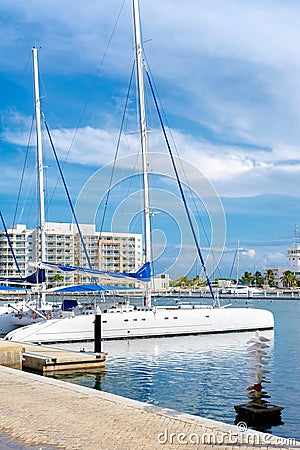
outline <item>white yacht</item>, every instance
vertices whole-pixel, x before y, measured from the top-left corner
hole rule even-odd
[[[226,289],[222,290],[222,293],[225,294],[232,296],[232,295],[238,297],[240,296],[245,297],[258,297],[263,295],[263,291],[262,289],[248,286],[240,285],[234,285],[236,286],[231,286]]]
[[[169,307],[138,308],[128,305],[123,305],[101,312],[102,339],[138,338],[196,334],[218,333],[270,329],[274,327],[273,313],[265,310],[250,308],[225,308],[208,306],[192,305]],[[94,340],[94,314],[80,314],[61,319],[54,319],[20,328],[9,333],[5,339],[23,342],[46,343]]]

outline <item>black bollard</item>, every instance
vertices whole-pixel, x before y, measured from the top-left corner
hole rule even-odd
[[[94,328],[94,352],[97,353],[101,353],[102,349],[102,345],[101,326],[101,311],[99,307],[96,307],[95,313]]]

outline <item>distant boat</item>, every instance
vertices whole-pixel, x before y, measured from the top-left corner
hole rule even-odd
[[[215,299],[208,276],[207,278],[213,302],[213,306],[194,306],[190,305],[170,307],[164,306],[157,307],[151,305],[151,290],[150,281],[151,253],[150,209],[148,185],[147,134],[144,98],[144,74],[143,51],[140,28],[140,21],[138,0],[133,0],[133,10],[135,38],[136,61],[140,119],[140,131],[142,152],[144,193],[145,263],[140,273],[144,275],[138,279],[145,282],[145,304],[141,309],[128,304],[121,304],[111,308],[102,310],[102,338],[107,339],[155,337],[180,335],[231,332],[274,328],[274,317],[270,311],[248,308],[222,308]],[[94,340],[94,315],[86,313],[67,318],[50,320],[13,331],[7,335],[5,339],[28,342],[44,343]],[[56,265],[62,270],[70,271],[85,270],[80,268]],[[199,256],[205,269],[204,263],[199,247],[197,246]],[[87,268],[87,273],[92,274],[100,273]],[[188,209],[184,200],[187,213]]]
[[[234,285],[222,290],[222,294],[225,294],[237,296],[253,297],[262,295],[263,292],[262,289],[243,285]]]

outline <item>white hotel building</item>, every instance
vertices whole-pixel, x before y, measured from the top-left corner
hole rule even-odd
[[[300,245],[298,241],[298,228],[295,224],[294,231],[294,241],[292,245],[287,249],[287,256],[289,264],[285,266],[281,266],[276,268],[272,268],[276,284],[280,287],[284,287],[283,286],[281,279],[285,271],[291,271],[295,276],[299,284],[300,282]]]
[[[284,287],[283,286],[281,279],[285,271],[291,271],[295,276],[298,282],[300,282],[300,245],[298,244],[297,244],[292,247],[288,249],[287,250],[287,256],[289,261],[289,265],[285,266],[281,266],[277,268],[272,268],[272,270],[274,274],[276,284],[280,287]]]
[[[97,232],[94,224],[81,224],[80,228],[93,269],[120,272],[128,272],[137,270],[142,264],[143,247],[141,234],[104,232]],[[88,265],[77,228],[75,224],[66,223],[46,222],[45,231],[46,246],[45,251],[47,261],[66,265],[74,265],[88,268]],[[27,229],[26,225],[17,224],[14,228],[7,230],[23,277],[34,271],[30,263],[39,261],[39,229]],[[7,276],[11,277],[18,276],[16,265],[13,258],[5,232],[0,230],[0,276]],[[64,284],[90,283],[90,276],[59,272],[64,278]],[[57,271],[47,271],[48,287],[56,285],[54,277]],[[114,285],[125,284],[122,279],[117,281],[110,280],[107,284]]]
[[[27,264],[32,260],[31,255],[32,250],[30,242],[32,242],[32,236],[33,230],[26,229],[26,225],[17,224],[14,228],[7,230],[11,243],[15,255],[21,272],[21,276],[24,277],[33,271]],[[17,277],[18,275],[17,267],[14,260],[5,231],[0,230],[0,276],[7,277]]]

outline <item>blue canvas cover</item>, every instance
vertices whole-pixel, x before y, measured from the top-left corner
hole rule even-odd
[[[28,276],[24,278],[20,277],[0,277],[0,281],[3,281],[11,283],[30,284],[40,284],[46,282],[46,280],[45,269],[38,268],[37,271]]]
[[[151,279],[151,267],[150,262],[146,262],[137,272],[115,272],[103,271],[75,266],[68,266],[60,264],[51,263],[44,261],[41,263],[46,267],[57,269],[66,272],[83,272],[87,274],[102,275],[106,275],[117,278],[130,278],[135,279],[140,281],[149,282]]]

